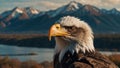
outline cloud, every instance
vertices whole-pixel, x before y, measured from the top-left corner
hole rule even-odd
[[[116,8],[120,7],[120,0],[75,0],[77,1],[84,4],[88,4],[96,6],[100,8],[105,8],[109,9]]]
[[[17,0],[13,2],[12,0],[7,0],[9,1],[1,2],[0,3],[0,9],[1,7],[0,11],[1,13],[1,11],[11,9],[17,6],[20,7],[30,7],[28,6],[39,9],[40,11],[44,11],[48,10],[55,9],[64,5],[65,5],[71,1],[69,0],[22,0],[18,1],[20,0],[17,1]],[[115,8],[119,9],[120,7],[120,0],[76,0],[76,1],[81,3],[84,4],[88,4],[93,5],[100,8],[110,9]]]
[[[76,0],[76,1],[81,3],[84,4],[88,4],[93,5],[100,8],[110,9],[115,8],[120,8],[120,0]],[[51,1],[42,1],[38,4],[42,4],[46,9],[55,9],[70,2],[70,1],[67,0],[63,2],[57,2],[57,3],[54,1],[55,2]]]
[[[65,3],[57,3],[49,1],[41,1],[40,4],[41,4],[47,8],[48,9],[55,9],[61,6],[67,4]]]
[[[35,1],[33,0],[32,1],[20,2],[15,2],[11,4],[13,4],[20,7],[30,7],[28,6],[32,7],[37,8],[41,10],[46,10],[55,9],[63,5],[68,4],[66,3],[62,3],[56,2],[58,3],[51,1],[46,1],[48,0],[44,1],[38,0],[40,1],[36,0]]]
[[[120,0],[104,0],[102,1],[110,4],[114,4],[115,5],[120,4]]]

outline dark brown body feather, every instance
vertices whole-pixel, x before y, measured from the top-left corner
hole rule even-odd
[[[105,56],[97,52],[92,53],[94,52],[84,54],[82,53],[78,53],[80,54],[75,53],[72,55],[69,51],[67,52],[66,53],[60,63],[59,60],[59,53],[54,56],[54,68],[119,68]]]

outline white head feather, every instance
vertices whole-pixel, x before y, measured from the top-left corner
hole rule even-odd
[[[77,43],[72,43],[71,45],[71,43],[64,40],[60,38],[56,37],[55,39],[56,41],[55,54],[58,53],[60,53],[59,57],[59,61],[61,61],[64,55],[67,51],[70,51],[73,55],[74,52],[79,53],[77,52],[82,51],[84,54],[87,50],[87,52],[91,52],[95,51],[93,41],[93,33],[90,27],[86,22],[82,21],[79,19],[74,17],[68,16],[64,17],[61,18],[61,19],[56,22],[60,23],[62,26],[74,26],[79,28],[83,28],[85,32],[85,33],[84,37],[85,35],[84,39],[80,40],[82,39],[78,40],[81,42]]]

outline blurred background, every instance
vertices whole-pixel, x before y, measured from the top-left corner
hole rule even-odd
[[[59,19],[64,16],[73,16],[78,18],[88,23],[91,27],[94,33],[94,44],[95,48],[103,54],[107,56],[118,65],[120,66],[120,0],[71,0],[0,0],[0,67],[3,68],[7,68],[11,67],[11,65],[16,68],[21,68],[19,67],[26,68],[31,68],[29,67],[38,68],[43,68],[41,67],[49,68],[53,68],[52,63],[54,51],[55,42],[53,38],[52,41],[49,41],[47,36],[48,30],[50,27],[52,25]]]

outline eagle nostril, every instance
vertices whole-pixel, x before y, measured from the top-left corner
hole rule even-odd
[[[57,26],[56,26],[57,29],[61,28]]]

